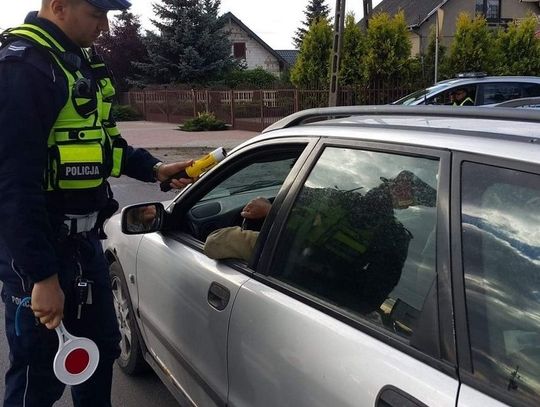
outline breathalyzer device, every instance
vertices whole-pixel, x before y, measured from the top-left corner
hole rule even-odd
[[[171,190],[170,183],[172,179],[189,178],[195,178],[214,166],[221,161],[226,157],[226,150],[222,147],[220,147],[215,150],[193,162],[193,164],[187,167],[183,170],[166,180],[160,183],[160,187],[161,191],[166,192]]]

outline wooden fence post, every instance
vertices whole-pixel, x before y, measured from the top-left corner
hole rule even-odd
[[[299,111],[299,94],[298,89],[294,89],[294,113]]]
[[[260,131],[262,131],[263,130],[265,126],[264,125],[264,92],[261,88],[260,93],[260,110],[261,122],[261,126]]]
[[[197,100],[196,93],[194,89],[191,89],[192,96],[193,112],[193,117],[197,117]]]
[[[209,94],[208,89],[205,89],[205,107],[206,113],[209,113]]]
[[[235,126],[235,111],[234,94],[234,90],[230,90],[230,116],[231,126],[234,130]]]
[[[147,111],[147,94],[145,90],[143,90],[143,116],[145,120],[148,120]]]

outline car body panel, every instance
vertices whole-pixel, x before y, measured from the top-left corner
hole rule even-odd
[[[458,388],[458,381],[437,370],[414,359],[358,330],[254,280],[250,280],[241,289],[237,297],[231,322],[228,358],[236,362],[230,365],[230,405],[236,407],[261,406],[321,407],[332,406],[374,406],[380,390],[389,385],[399,388],[429,406],[451,407],[455,405]]]
[[[495,399],[475,389],[463,384],[460,388],[459,397],[457,407],[475,407],[479,406],[500,407],[504,407],[508,405],[502,403]]]
[[[220,264],[201,253],[181,243],[180,239],[165,237],[158,233],[145,236],[139,247],[137,266],[137,282],[139,289],[139,310],[147,346],[153,354],[159,358],[194,401],[201,406],[224,405],[227,397],[227,365],[226,354],[228,323],[233,300],[241,285],[248,279],[246,275]],[[210,285],[215,282],[230,290],[231,299],[224,310],[218,311],[207,302]]]

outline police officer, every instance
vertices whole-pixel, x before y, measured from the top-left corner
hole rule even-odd
[[[48,407],[61,397],[65,386],[53,375],[52,364],[59,343],[53,329],[63,320],[67,329],[74,335],[88,337],[95,341],[100,351],[100,363],[94,375],[84,383],[71,388],[74,406],[110,406],[110,397],[113,361],[119,354],[119,334],[108,276],[108,267],[99,242],[104,220],[115,212],[117,206],[106,178],[123,174],[144,181],[164,181],[187,166],[190,162],[163,164],[146,151],[128,146],[119,133],[110,112],[114,90],[107,69],[99,58],[86,50],[108,26],[107,11],[127,9],[131,4],[126,0],[42,0],[41,11],[28,14],[24,24],[4,32],[1,39],[0,59],[0,278],[3,282],[2,297],[5,304],[6,333],[10,349],[10,366],[6,374],[4,406]],[[16,319],[16,310],[22,299],[31,295],[31,308],[23,308]],[[181,179],[171,181],[171,187],[181,188],[190,181]],[[16,324],[21,334],[16,336]]]
[[[474,106],[474,102],[472,98],[470,96],[469,98],[469,93],[467,88],[462,87],[457,89],[452,92],[451,97],[453,102],[453,106]]]

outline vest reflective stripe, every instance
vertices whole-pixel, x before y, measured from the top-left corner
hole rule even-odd
[[[8,35],[25,39],[48,51],[64,74],[68,85],[68,97],[66,103],[60,112],[48,137],[49,155],[49,164],[45,180],[46,190],[83,189],[94,188],[102,184],[109,175],[121,176],[127,143],[122,139],[111,115],[111,98],[116,94],[105,65],[101,62],[91,64],[93,74],[94,84],[83,76],[82,72],[72,63],[72,59],[67,58],[65,49],[49,34],[38,26],[25,24],[7,31]],[[86,50],[82,50],[84,55],[88,57]]]

